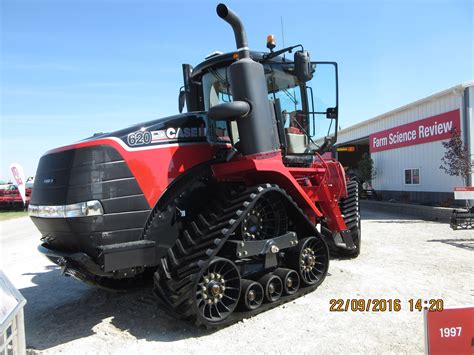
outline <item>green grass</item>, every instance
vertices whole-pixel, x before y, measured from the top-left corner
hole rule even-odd
[[[7,220],[15,218],[24,217],[28,215],[27,211],[0,211],[0,221],[2,221]]]

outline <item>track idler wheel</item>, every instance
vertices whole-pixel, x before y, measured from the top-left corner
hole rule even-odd
[[[201,271],[198,281],[195,285],[195,305],[198,315],[204,323],[219,323],[226,319],[234,310],[238,303],[241,287],[241,281],[239,272],[235,264],[230,260],[223,258],[216,258],[211,261],[207,267]]]
[[[312,286],[321,284],[326,276],[329,265],[329,251],[327,246],[323,239],[319,236],[315,237],[308,237],[300,240],[297,246],[290,249],[287,254],[288,265],[297,270],[302,282],[306,285]]]
[[[298,274],[295,270],[283,268],[277,268],[273,273],[273,274],[278,276],[283,282],[283,290],[285,295],[290,295],[294,294],[298,291],[300,284],[300,278]]]
[[[267,274],[259,279],[260,284],[262,284],[264,289],[265,300],[268,302],[274,302],[280,299],[283,291],[283,286],[282,279],[275,275],[271,274]]]
[[[241,305],[244,309],[249,310],[254,310],[258,308],[263,303],[264,295],[264,290],[262,286],[259,282],[243,279],[241,281],[241,290],[240,299]]]

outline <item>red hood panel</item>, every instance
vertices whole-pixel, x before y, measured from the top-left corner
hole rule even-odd
[[[72,149],[78,149],[92,146],[103,145],[107,145],[116,149],[124,159],[137,181],[149,204],[150,208],[154,207],[160,195],[176,177],[188,169],[202,162],[207,161],[213,158],[217,150],[222,149],[225,144],[210,144],[205,142],[164,144],[144,147],[132,148],[124,144],[120,139],[113,137],[109,137],[90,141],[86,141],[58,148],[48,151],[47,154],[50,154]]]

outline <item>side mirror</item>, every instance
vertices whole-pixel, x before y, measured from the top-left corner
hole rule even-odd
[[[186,92],[184,88],[185,87],[181,87],[180,89],[178,103],[179,109],[179,113],[182,113],[185,103],[186,97]]]
[[[336,119],[338,116],[338,112],[337,107],[333,107],[331,108],[327,108],[326,111],[326,117],[332,119]]]
[[[310,56],[308,51],[302,51],[304,50],[295,52],[294,57],[294,64],[296,77],[302,82],[310,81],[313,77],[313,69],[311,63]]]
[[[211,107],[208,112],[208,117],[213,120],[219,120],[230,121],[246,117],[250,111],[250,106],[247,102],[243,101],[231,101],[233,102],[224,103]]]

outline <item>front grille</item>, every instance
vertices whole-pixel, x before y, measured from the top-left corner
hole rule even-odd
[[[96,253],[97,246],[138,240],[150,210],[148,203],[135,178],[123,158],[114,148],[104,145],[89,147],[48,154],[42,157],[38,167],[30,203],[34,205],[64,205],[93,200],[100,200],[104,209],[104,216],[57,219],[45,219],[32,217],[33,221],[42,234],[45,241],[50,248],[62,250],[86,252],[92,256]]]

